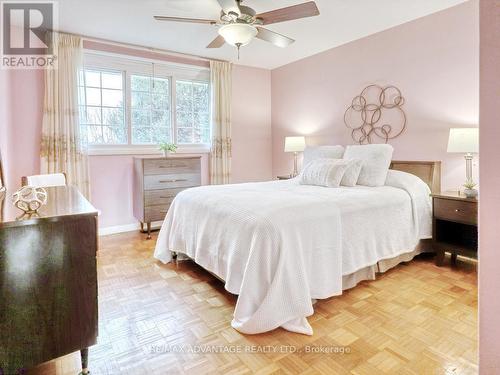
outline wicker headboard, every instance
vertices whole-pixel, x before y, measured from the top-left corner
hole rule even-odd
[[[390,168],[392,169],[401,171],[413,174],[417,176],[423,180],[430,188],[431,192],[435,193],[440,192],[441,188],[441,161],[392,161]]]

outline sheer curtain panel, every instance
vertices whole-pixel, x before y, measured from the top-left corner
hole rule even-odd
[[[210,160],[210,184],[225,184],[230,183],[231,175],[231,149],[232,145],[231,138],[231,110],[232,88],[232,64],[228,62],[210,61],[210,74],[212,109],[212,140]]]
[[[49,35],[49,43],[53,43],[57,58],[57,67],[45,70],[45,89],[41,153],[41,173],[66,173],[68,184],[76,186],[85,197],[90,198],[90,192],[86,136],[81,133],[79,123],[78,90],[79,73],[83,66],[83,43],[81,37],[77,36],[54,32]]]

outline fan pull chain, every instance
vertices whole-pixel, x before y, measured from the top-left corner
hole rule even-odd
[[[237,43],[235,44],[237,48],[237,58],[239,61],[240,57],[240,48],[242,45],[241,43]]]

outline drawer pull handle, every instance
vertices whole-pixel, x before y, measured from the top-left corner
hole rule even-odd
[[[169,199],[175,197],[173,196],[161,196],[158,198],[163,199]]]
[[[162,183],[166,183],[181,182],[188,181],[185,179],[173,179],[169,180],[161,180],[158,182]]]
[[[159,165],[158,168],[163,169],[165,169],[175,167],[184,167],[184,165],[180,163],[168,163],[170,164],[163,165]]]
[[[455,213],[456,211],[457,213],[461,211],[460,209],[455,209]]]

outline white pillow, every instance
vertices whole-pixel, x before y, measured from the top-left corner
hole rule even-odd
[[[313,185],[329,187],[339,187],[341,181],[349,162],[342,159],[315,159],[307,164],[300,175],[299,183],[303,185]]]
[[[363,161],[359,159],[351,159],[353,160],[349,160],[347,167],[341,182],[341,185],[344,186],[352,187],[356,185],[358,181],[361,170],[363,165]]]
[[[358,185],[373,186],[383,186],[385,182],[392,158],[393,150],[393,146],[386,144],[374,144],[372,145],[357,145],[347,146],[344,156],[345,160],[359,159],[363,160],[363,165],[357,183]]]
[[[335,146],[307,146],[304,151],[304,155],[303,164],[304,167],[310,162],[316,159],[342,159],[345,150],[343,146],[337,145]]]

